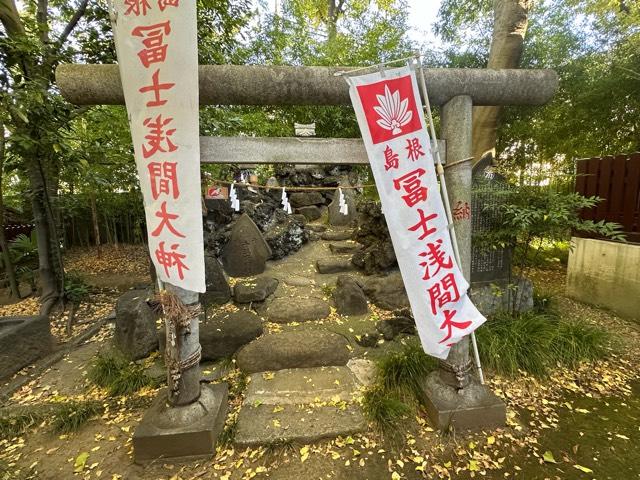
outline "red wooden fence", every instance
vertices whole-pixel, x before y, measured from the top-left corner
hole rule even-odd
[[[583,219],[598,221],[602,220],[616,222],[622,225],[628,242],[640,242],[640,153],[634,153],[629,155],[610,156],[578,160],[577,169],[576,192],[586,196],[599,196],[602,200],[597,207],[583,210],[581,214]]]

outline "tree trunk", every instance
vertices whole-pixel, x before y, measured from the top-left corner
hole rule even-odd
[[[517,68],[521,60],[523,45],[528,23],[528,14],[534,0],[494,0],[494,25],[487,69],[508,69]],[[474,107],[473,116],[473,154],[476,162],[489,153],[495,158],[495,152],[498,124],[501,107],[495,106]]]
[[[2,250],[3,262],[9,283],[12,295],[13,296],[19,299],[20,297],[19,285],[17,281],[14,267],[9,254],[9,249],[5,234],[4,227],[5,226],[4,217],[3,188],[2,184],[4,160],[5,156],[5,148],[4,125],[0,124],[0,247]]]
[[[98,214],[97,209],[95,192],[91,191],[89,195],[93,227],[95,240],[95,244],[98,249],[98,255],[100,255],[100,246],[101,242],[100,237],[100,232],[98,220]]]

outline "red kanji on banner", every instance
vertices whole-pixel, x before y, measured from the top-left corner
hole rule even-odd
[[[452,337],[453,329],[454,327],[458,329],[465,329],[469,327],[472,323],[472,321],[467,321],[457,322],[453,320],[457,312],[456,310],[443,310],[444,316],[445,314],[445,319],[441,326],[439,327],[441,330],[447,328],[447,333],[445,337],[438,343],[443,343],[447,341]]]
[[[151,235],[155,237],[159,236],[162,232],[165,226],[166,226],[171,233],[176,236],[181,238],[185,238],[185,236],[174,228],[170,221],[179,218],[179,214],[174,214],[167,212],[166,207],[167,202],[165,200],[161,205],[161,209],[155,213],[155,216],[161,219],[161,221],[154,231],[151,232]]]
[[[393,151],[388,145],[384,150],[385,162],[385,170],[387,171],[392,168],[397,169],[399,166],[399,158],[398,154]]]
[[[178,279],[183,280],[184,276],[183,270],[190,270],[182,260],[187,256],[176,251],[178,250],[179,244],[172,244],[170,247],[171,251],[166,251],[164,246],[166,242],[160,241],[158,247],[155,251],[156,258],[159,264],[163,266],[166,276],[170,278],[169,268],[177,267]]]
[[[420,144],[419,139],[416,137],[411,139],[407,139],[407,145],[405,148],[408,152],[408,156],[407,158],[413,161],[417,160],[420,156],[424,156],[425,154],[422,149],[422,145]]]
[[[139,16],[141,13],[144,17],[147,13],[147,10],[150,9],[150,4],[149,6],[148,0],[125,0],[124,5],[129,8],[125,11],[125,15],[130,15],[132,12],[135,16]]]
[[[435,219],[438,215],[434,213],[427,216],[425,216],[423,209],[417,208],[420,217],[420,221],[416,224],[407,230],[413,231],[417,231],[418,229],[422,229],[422,233],[418,240],[422,240],[429,235],[435,232],[437,228],[433,227],[429,228],[428,223],[431,220]]]
[[[161,11],[164,11],[168,6],[175,7],[179,7],[179,0],[158,0],[158,5]]]
[[[148,26],[139,26],[133,29],[131,35],[143,38],[142,42],[145,48],[137,53],[143,65],[147,68],[154,63],[161,63],[165,62],[168,45],[164,43],[164,36],[171,33],[170,21],[168,21]]]
[[[139,90],[140,93],[154,92],[154,100],[146,103],[146,107],[152,107],[161,106],[167,103],[167,100],[162,100],[160,97],[160,90],[169,90],[175,86],[175,83],[160,83],[159,78],[159,69],[154,72],[152,76],[152,85],[141,87]]]
[[[421,201],[425,201],[427,198],[428,189],[422,186],[420,178],[426,172],[421,167],[398,178],[393,180],[395,190],[404,189],[407,195],[402,196],[408,206],[412,207]]]
[[[407,75],[402,77],[386,80],[375,83],[356,87],[360,98],[373,143],[376,144],[388,141],[399,136],[406,135],[421,129],[421,122],[416,103],[411,75]]]
[[[435,243],[427,242],[427,251],[419,253],[419,256],[426,257],[426,261],[421,263],[420,266],[425,267],[425,273],[422,279],[427,280],[439,273],[442,268],[448,269],[452,268],[453,264],[451,257],[446,258],[446,252],[442,251],[442,239],[438,239]],[[431,270],[431,267],[436,267],[435,271]]]
[[[160,194],[172,195],[175,200],[180,196],[177,174],[177,162],[152,162],[147,165],[150,176],[152,195],[153,199],[156,201]]]
[[[174,152],[178,147],[172,143],[169,137],[175,133],[176,129],[164,129],[174,118],[169,118],[163,119],[161,114],[154,119],[150,117],[144,120],[143,125],[149,128],[149,133],[144,137],[147,141],[147,145],[143,145],[143,158],[149,158],[157,152]]]
[[[448,273],[438,282],[428,289],[432,312],[435,316],[437,312],[437,308],[441,308],[448,303],[452,303],[458,301],[460,297],[455,277],[453,273]]]

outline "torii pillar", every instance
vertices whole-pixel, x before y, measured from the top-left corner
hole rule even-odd
[[[447,142],[445,172],[451,205],[455,206],[459,200],[471,204],[471,162],[466,160],[472,156],[472,106],[543,105],[551,99],[557,89],[559,76],[552,70],[430,69],[423,70],[432,105],[442,107],[441,137]],[[199,69],[200,83],[200,103],[207,105],[351,105],[347,83],[334,73],[351,70],[347,67],[240,66],[228,65],[201,65]],[[468,336],[452,348],[447,360],[441,363],[441,367],[426,379],[423,385],[427,410],[432,420],[439,429],[489,428],[501,425],[505,420],[505,406],[493,393],[475,378],[469,353]],[[123,105],[124,99],[117,65],[60,65],[56,73],[57,85],[67,100],[78,105],[110,104]],[[467,219],[455,223],[463,273],[469,281],[471,254],[471,220]],[[225,139],[227,144],[234,139]]]

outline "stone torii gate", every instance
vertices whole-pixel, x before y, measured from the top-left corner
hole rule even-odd
[[[450,204],[456,205],[460,201],[471,204],[472,111],[472,106],[543,105],[550,100],[557,89],[558,76],[551,70],[428,69],[423,70],[432,105],[441,107],[441,139],[446,144],[439,147],[441,152],[446,150],[446,174]],[[201,105],[351,105],[347,83],[335,73],[352,70],[347,67],[240,66],[229,65],[200,65],[199,70]],[[471,378],[470,371],[469,340],[468,336],[453,347],[447,360],[441,363],[441,368],[424,383],[427,409],[432,420],[438,427],[476,428],[495,426],[504,422],[504,404],[487,389]],[[249,138],[244,137],[201,137],[201,158],[203,163],[229,163],[368,164],[367,156],[361,139]],[[151,445],[147,452],[136,452],[136,460],[144,460],[154,456],[183,457],[214,453],[213,444],[204,449],[193,444],[214,441],[221,427],[220,418],[226,411],[226,397],[218,401],[217,411],[201,413],[194,407],[200,395],[199,372],[197,364],[183,374],[180,399],[174,399],[166,415],[174,420],[156,423],[146,446]],[[80,105],[125,105],[118,65],[67,65],[59,66],[56,73],[57,84],[65,98],[72,103]],[[467,221],[455,224],[463,273],[469,281],[471,266],[471,223]],[[190,341],[198,344],[197,336]]]

